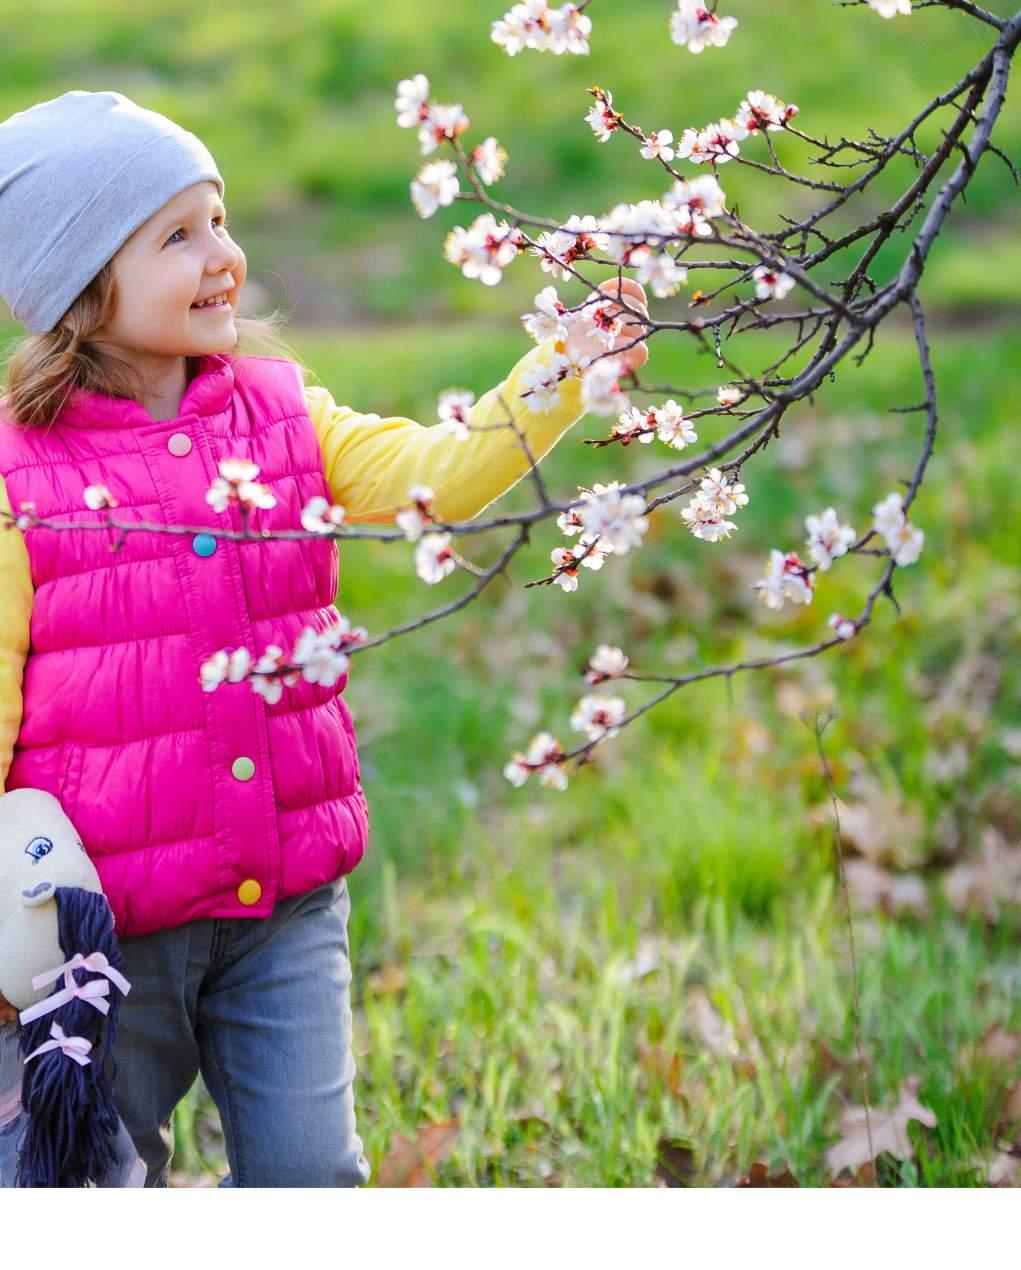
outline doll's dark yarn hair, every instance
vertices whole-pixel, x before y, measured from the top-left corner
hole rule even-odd
[[[106,1016],[86,1001],[75,998],[51,1012],[19,1026],[19,1042],[23,1058],[50,1039],[51,1024],[56,1020],[67,1035],[81,1036],[92,1042],[89,1064],[81,1066],[58,1048],[39,1055],[24,1065],[22,1106],[28,1120],[18,1149],[16,1187],[81,1187],[99,1183],[118,1165],[114,1142],[120,1125],[112,1090],[117,1065],[112,1053],[122,992],[111,982]],[[120,971],[124,961],[114,931],[113,913],[104,894],[78,888],[58,886],[55,891],[59,941],[65,961],[80,952],[86,956],[96,950],[105,954],[111,966]],[[105,976],[79,968],[71,973],[79,985]],[[65,988],[63,974],[53,985],[53,994]]]

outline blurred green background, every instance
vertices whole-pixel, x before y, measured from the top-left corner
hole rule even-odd
[[[508,785],[501,767],[541,727],[574,744],[566,718],[586,688],[578,672],[599,641],[623,646],[638,671],[675,673],[818,640],[829,611],[859,612],[878,565],[863,557],[830,571],[807,611],[770,614],[749,591],[772,546],[800,547],[804,515],[832,504],[860,530],[874,503],[908,474],[921,439],[921,415],[889,413],[922,397],[910,326],[897,316],[881,329],[874,353],[787,415],[783,440],[743,475],[752,499],[729,543],[696,542],[669,507],[656,513],[644,547],[583,578],[577,594],[521,585],[546,573],[560,533],[544,525],[502,580],[466,611],[356,659],[349,688],[373,825],[368,856],[350,880],[359,1124],[377,1184],[401,1184],[407,1158],[425,1160],[424,1178],[443,1185],[651,1185],[666,1178],[665,1158],[690,1160],[687,1182],[726,1184],[759,1159],[820,1185],[842,1105],[861,1100],[853,1059],[850,972],[822,768],[802,711],[835,710],[826,741],[851,852],[893,878],[918,877],[929,899],[921,915],[867,900],[858,921],[864,1043],[871,1100],[892,1107],[904,1077],[915,1075],[938,1126],[913,1133],[913,1157],[881,1168],[884,1184],[981,1185],[1014,1138],[1006,1105],[1018,1058],[989,1060],[990,1028],[1020,1028],[1016,860],[1021,811],[1021,525],[1017,505],[1021,260],[1017,193],[1005,164],[987,155],[935,247],[923,281],[941,402],[941,435],[912,518],[927,534],[921,563],[895,575],[900,617],[884,602],[864,636],[825,658],[683,690],[604,746],[564,792]],[[742,23],[726,48],[694,57],[668,39],[669,0],[596,0],[589,58],[523,52],[510,59],[488,36],[504,5],[469,2],[137,3],[2,2],[1,114],[75,88],[119,90],[198,133],[224,174],[231,232],[248,254],[247,311],[293,310],[289,340],[341,403],[433,422],[441,388],[491,388],[531,345],[518,319],[550,277],[523,256],[494,289],[466,279],[441,257],[444,234],[481,210],[463,202],[421,221],[407,190],[422,161],[414,135],[393,122],[397,79],[425,72],[436,99],[465,105],[471,144],[495,134],[511,157],[494,196],[532,214],[560,219],[663,193],[661,172],[622,134],[596,145],[584,118],[596,83],[644,130],[704,125],[759,87],[800,105],[799,126],[816,136],[893,132],[980,59],[994,32],[960,14],[931,8],[887,23],[870,10],[807,0],[723,4]],[[405,545],[345,544],[339,608],[373,634],[460,592],[463,576],[423,589]],[[663,462],[651,447],[585,447],[607,424],[587,417],[542,465],[556,498],[596,480],[628,479]],[[178,1113],[177,1183],[212,1182],[223,1166],[220,1130],[200,1083]],[[815,206],[818,196],[730,164],[721,175],[731,203],[759,230]],[[646,379],[700,388],[721,382],[712,360],[666,335],[653,341]],[[912,179],[908,162],[893,166],[847,214],[870,218]],[[1021,162],[1021,116],[1009,98],[996,143]],[[880,280],[897,267],[907,241],[898,235],[874,266]],[[686,315],[689,288],[652,306],[659,317]],[[470,539],[474,559],[492,559],[503,541],[494,532]],[[750,365],[780,348],[765,336],[739,348]],[[793,170],[811,171],[793,137],[778,143]],[[509,511],[531,506],[526,482],[500,504]],[[621,684],[630,709],[651,690]],[[920,137],[938,141],[940,117]]]

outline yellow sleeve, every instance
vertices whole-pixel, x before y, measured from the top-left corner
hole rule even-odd
[[[3,792],[13,755],[14,746],[21,728],[23,709],[22,689],[24,669],[29,649],[31,615],[34,595],[28,555],[22,531],[4,516],[0,515],[0,792]],[[0,475],[0,514],[11,511],[5,483]]]
[[[417,483],[434,490],[433,515],[447,522],[470,521],[529,472],[529,459],[514,428],[505,425],[508,408],[537,463],[584,413],[578,377],[561,380],[558,403],[546,414],[528,409],[521,396],[523,379],[538,363],[548,363],[554,352],[563,352],[563,344],[552,335],[520,358],[504,380],[473,403],[469,419],[473,429],[466,440],[458,440],[447,423],[426,426],[404,417],[357,413],[348,405],[337,405],[327,388],[308,384],[305,389],[308,410],[320,443],[333,500],[345,508],[345,523],[366,522],[393,523],[396,511],[409,505],[409,489]]]

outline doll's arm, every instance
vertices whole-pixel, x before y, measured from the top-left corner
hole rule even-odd
[[[530,410],[521,395],[526,377],[535,365],[549,363],[555,351],[562,352],[564,345],[551,336],[524,355],[498,385],[488,391],[472,406],[469,421],[473,428],[466,440],[458,440],[447,423],[426,426],[405,417],[361,414],[346,405],[337,405],[327,389],[309,384],[305,389],[306,401],[323,453],[325,470],[334,501],[345,507],[345,522],[393,523],[396,511],[409,505],[409,488],[419,483],[434,489],[433,515],[448,522],[470,520],[529,472],[529,460],[514,429],[503,425],[509,409],[537,462],[585,412],[578,377],[561,380],[558,402],[548,414]]]
[[[22,721],[23,705],[22,689],[24,670],[30,644],[30,624],[34,595],[27,549],[22,532],[9,520],[0,515],[0,794],[4,788]],[[0,512],[10,512],[10,505],[4,480],[0,475]]]

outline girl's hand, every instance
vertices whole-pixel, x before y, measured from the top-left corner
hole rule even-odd
[[[10,1023],[17,1019],[19,1011],[0,993],[0,1026]]]
[[[598,306],[594,297],[590,297],[590,303],[568,321],[567,349],[593,358],[610,350],[606,341],[585,333],[593,324],[593,312]],[[623,278],[619,290],[617,278],[600,283],[599,290],[607,292],[615,298],[622,298],[626,304],[648,317],[646,292],[640,284],[629,278]],[[647,345],[642,340],[618,355],[623,367],[622,376],[644,365],[649,355]],[[623,330],[614,338],[613,349],[619,348],[633,340],[643,328],[631,314],[623,313]],[[618,303],[607,306],[610,316],[624,312]]]

